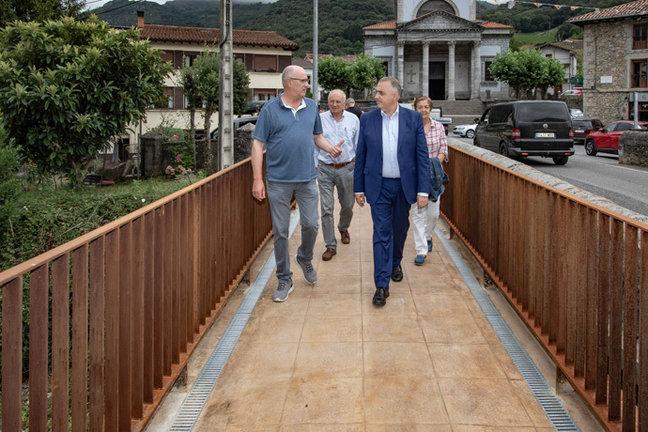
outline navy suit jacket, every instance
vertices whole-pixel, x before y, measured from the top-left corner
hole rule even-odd
[[[428,150],[424,131],[422,115],[418,112],[399,106],[399,129],[397,149],[397,155],[400,173],[401,185],[407,201],[411,204],[415,203],[418,192],[430,193],[430,174]],[[382,118],[380,109],[375,109],[363,114],[360,118],[360,126],[354,173],[354,193],[364,193],[367,201],[370,205],[376,202],[380,193],[382,180],[383,147],[382,138]]]

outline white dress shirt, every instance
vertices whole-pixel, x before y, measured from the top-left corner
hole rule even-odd
[[[327,164],[338,164],[348,162],[355,158],[356,151],[359,134],[359,120],[354,114],[344,111],[340,120],[336,121],[329,110],[320,115],[324,137],[335,147],[341,140],[345,140],[341,147],[342,153],[337,158],[333,158],[329,153],[317,147],[315,149],[317,159]]]
[[[382,122],[382,139],[383,157],[382,176],[388,178],[400,178],[400,173],[397,155],[399,124],[399,108],[397,104],[396,110],[390,118],[381,110]]]

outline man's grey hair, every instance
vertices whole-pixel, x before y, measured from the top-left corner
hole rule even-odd
[[[389,82],[392,88],[396,91],[398,96],[400,97],[401,93],[401,86],[397,78],[391,77],[384,77],[379,80],[379,83],[385,82]]]
[[[299,69],[302,69],[298,66],[294,65],[290,65],[285,67],[281,74],[282,86],[285,86],[286,79],[288,78],[292,78],[295,72]]]
[[[328,95],[328,99],[329,101],[331,97],[334,93],[338,93],[342,95],[342,99],[345,100],[346,98],[346,96],[343,90],[339,89],[333,89]]]
[[[346,101],[346,104],[349,106],[355,106],[355,102],[354,98],[349,97]]]

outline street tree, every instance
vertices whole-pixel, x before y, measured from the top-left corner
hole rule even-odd
[[[218,109],[220,88],[219,69],[219,54],[214,51],[209,51],[205,50],[194,59],[193,67],[196,69],[196,74],[204,111],[205,155],[205,166],[208,173],[216,172],[218,160],[214,156],[210,131],[211,131],[211,118],[213,114]]]
[[[57,19],[64,16],[77,16],[86,3],[86,0],[0,0],[0,28],[15,20],[24,21],[44,21],[50,19]]]
[[[361,92],[367,89],[371,89],[375,86],[379,79],[385,76],[382,61],[374,57],[369,56],[363,53],[356,57],[355,62],[351,65],[352,87],[354,89]]]
[[[193,65],[184,69],[193,69],[185,73],[192,76],[195,87],[190,92],[197,108],[202,107],[204,111],[205,151],[206,158],[205,163],[208,173],[215,172],[220,163],[220,151],[214,151],[210,133],[211,127],[211,117],[219,109],[220,79],[220,61],[218,52],[207,48],[194,59]],[[243,63],[235,59],[233,67],[233,108],[235,114],[240,114],[246,109],[249,90],[249,77]]]
[[[115,136],[145,116],[146,109],[162,97],[164,80],[171,70],[170,66],[161,59],[159,50],[152,49],[148,41],[141,40],[138,32],[134,29],[119,31],[110,28],[108,24],[93,16],[81,23],[68,16],[56,21],[36,22],[14,22],[0,30],[0,114],[3,118],[6,131],[18,147],[23,157],[33,161],[42,173],[65,173],[73,185],[79,182],[83,167],[101,151],[105,151]]]
[[[565,70],[558,60],[553,58],[544,58],[543,74],[538,84],[537,88],[541,90],[542,98],[545,99],[548,87],[556,87],[561,85],[565,79]]]
[[[516,51],[509,51],[497,54],[490,67],[491,74],[499,81],[506,82],[514,90],[516,99],[522,96],[530,97],[532,92],[536,89],[540,89],[544,93],[548,87],[553,86],[560,85],[564,79],[564,71],[558,62],[554,59],[544,57],[540,51],[536,50],[522,49]]]
[[[244,63],[237,59],[235,59],[233,66],[233,74],[234,78],[233,89],[233,105],[234,113],[238,115],[242,114],[247,108],[250,91],[249,86],[250,80]]]
[[[196,68],[192,67],[185,67],[180,71],[179,84],[183,89],[183,93],[187,101],[187,108],[190,114],[190,123],[189,138],[193,153],[193,164],[194,168],[197,167],[196,145],[195,138],[195,116],[196,110],[202,108],[202,99],[200,91],[200,83]]]
[[[349,66],[341,57],[326,57],[319,60],[318,67],[318,83],[325,91],[329,92],[334,89],[341,89],[347,93],[352,84],[351,73]]]

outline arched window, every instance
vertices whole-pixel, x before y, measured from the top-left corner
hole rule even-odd
[[[434,10],[442,10],[449,13],[454,15],[455,11],[453,7],[445,1],[441,0],[429,0],[422,5],[417,12],[416,16],[419,17],[430,12]]]

